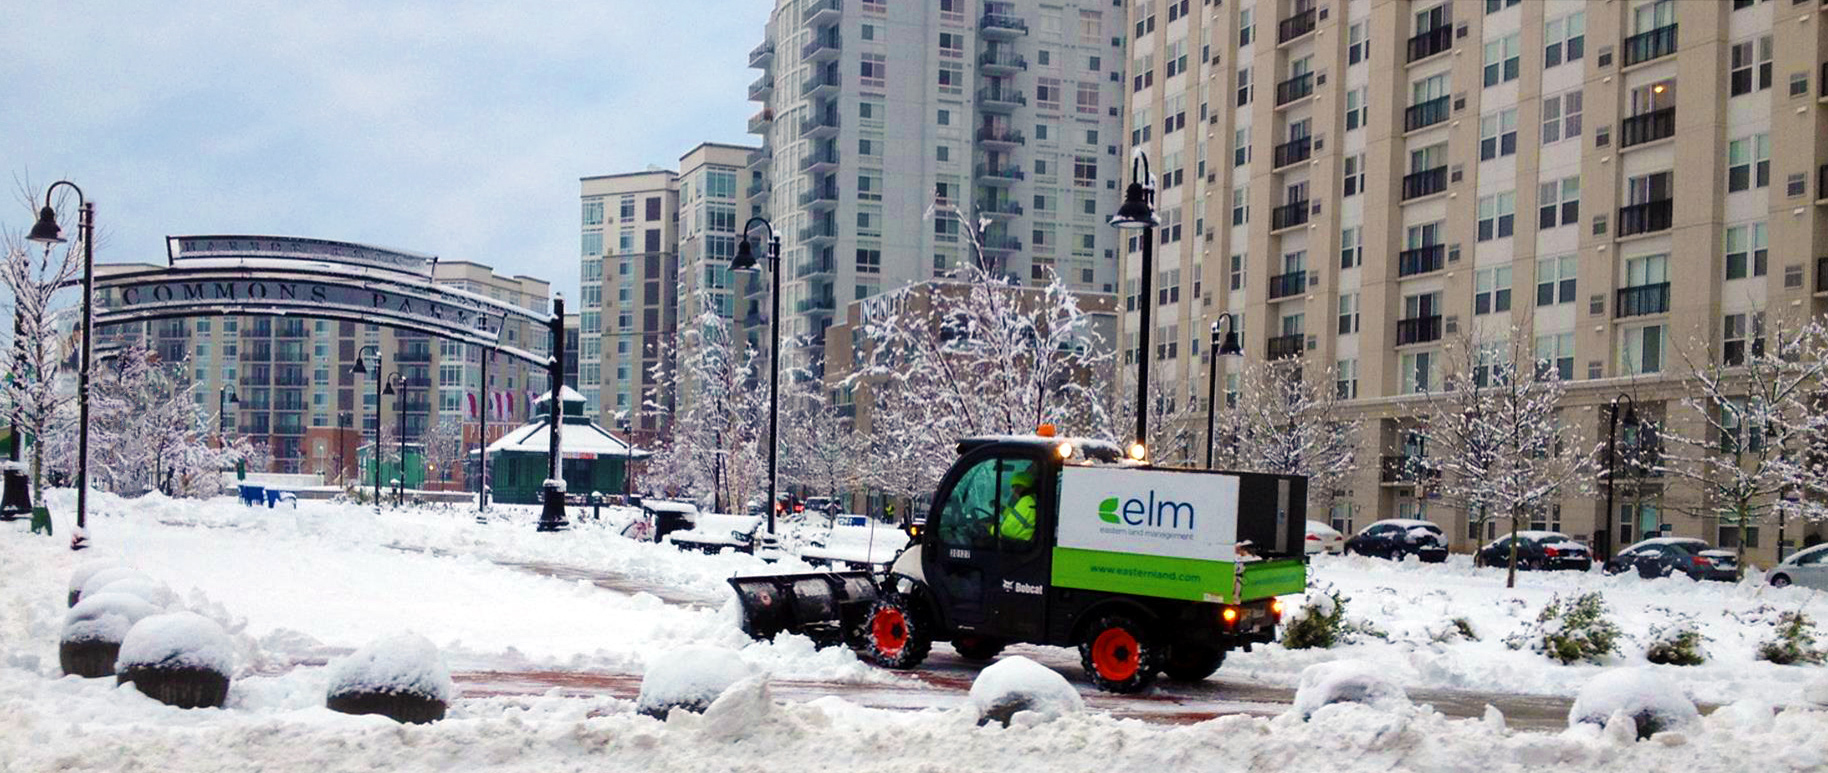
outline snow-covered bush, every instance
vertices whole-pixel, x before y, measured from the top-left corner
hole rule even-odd
[[[1037,719],[1050,720],[1066,714],[1083,712],[1083,700],[1077,691],[1062,675],[1025,657],[1011,656],[998,661],[981,671],[972,684],[969,697],[972,706],[978,714],[978,725],[997,722],[1007,727],[1018,712],[1033,712]]]
[[[401,722],[423,723],[441,719],[456,690],[443,657],[433,642],[417,634],[401,633],[374,641],[337,662],[331,669],[326,706],[332,710],[350,714],[382,714]]]
[[[1779,617],[1773,636],[1760,644],[1757,653],[1757,658],[1782,665],[1822,663],[1825,654],[1817,648],[1813,621],[1801,612],[1784,612]]]
[[[1359,703],[1385,710],[1391,710],[1411,705],[1404,690],[1381,675],[1371,664],[1356,660],[1343,660],[1315,664],[1304,669],[1300,675],[1292,709],[1305,721],[1324,706],[1339,703]]]
[[[1602,656],[1618,651],[1619,627],[1609,619],[1603,597],[1596,591],[1571,599],[1564,599],[1558,595],[1553,597],[1534,622],[1523,630],[1506,637],[1505,644],[1512,649],[1529,648],[1566,664],[1582,661],[1597,662]]]
[[[691,646],[677,649],[658,657],[647,666],[636,703],[638,713],[665,719],[674,708],[692,712],[704,712],[726,689],[754,673],[752,667],[741,659],[736,651],[722,648],[699,646]]]
[[[1435,643],[1446,644],[1458,641],[1476,641],[1480,639],[1470,621],[1464,617],[1455,617],[1439,628],[1430,628],[1429,633],[1430,640]]]
[[[1684,666],[1700,665],[1706,662],[1707,656],[1701,645],[1706,640],[1692,620],[1682,619],[1666,625],[1653,627],[1650,632],[1651,642],[1648,646],[1645,655],[1650,663]]]
[[[74,607],[80,599],[81,593],[86,583],[96,574],[104,570],[125,567],[122,562],[112,559],[98,559],[79,565],[72,574],[68,587],[68,606]]]
[[[1355,643],[1361,636],[1386,638],[1386,634],[1367,622],[1347,620],[1345,611],[1347,598],[1331,587],[1310,591],[1308,599],[1294,617],[1285,625],[1281,644],[1290,649],[1329,648],[1341,644]]]
[[[1588,681],[1581,689],[1570,710],[1568,721],[1571,727],[1584,723],[1608,726],[1615,722],[1629,720],[1633,722],[1635,737],[1645,739],[1658,732],[1676,729],[1698,721],[1699,714],[1693,702],[1674,684],[1659,674],[1644,668],[1622,668],[1605,671]]]
[[[192,612],[176,612],[146,617],[134,624],[122,641],[116,664],[120,683],[133,682],[140,692],[167,704],[185,708],[220,706],[226,700],[230,678],[235,666],[235,649],[232,641],[217,622]]]
[[[133,625],[141,619],[160,613],[160,608],[133,594],[107,592],[86,596],[67,613],[64,627],[60,637],[60,663],[65,674],[95,679],[113,674],[120,645]]]

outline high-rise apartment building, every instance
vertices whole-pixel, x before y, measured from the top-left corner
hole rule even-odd
[[[1828,26],[1828,8],[1815,0],[1233,0],[1127,0],[1127,147],[1146,149],[1160,181],[1152,298],[1136,298],[1140,266],[1134,238],[1124,252],[1126,377],[1133,377],[1138,304],[1154,304],[1152,354],[1170,396],[1204,405],[1208,329],[1220,312],[1239,313],[1247,358],[1302,357],[1313,374],[1331,368],[1335,388],[1365,420],[1359,470],[1331,520],[1344,529],[1399,515],[1440,521],[1460,548],[1492,535],[1434,501],[1406,472],[1404,457],[1428,452],[1410,431],[1417,402],[1441,388],[1444,351],[1459,340],[1478,346],[1522,329],[1539,359],[1572,383],[1560,420],[1587,439],[1606,439],[1609,401],[1623,392],[1646,414],[1686,431],[1699,428],[1680,403],[1685,358],[1728,362],[1762,346],[1766,327],[1828,308]],[[1571,489],[1532,524],[1587,536],[1606,531],[1615,547],[1660,529],[1774,555],[1776,538],[1704,515],[1691,485],[1648,479],[1621,483],[1615,512]]]
[[[964,229],[981,231],[984,261],[995,271],[1038,282],[1052,268],[1075,290],[1114,291],[1116,234],[1102,224],[1118,182],[1122,95],[1123,9],[1099,0],[888,3],[884,0],[777,0],[762,43],[750,52],[750,65],[763,71],[748,93],[763,106],[748,125],[765,142],[748,169],[764,176],[751,189],[782,239],[784,340],[808,344],[800,353],[816,364],[826,328],[850,301],[943,276],[977,256]],[[768,285],[758,282],[750,299],[766,314]]]

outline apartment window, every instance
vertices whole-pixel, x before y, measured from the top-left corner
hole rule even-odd
[[[1506,8],[1516,6],[1520,4],[1522,0],[1485,0],[1485,14],[1491,14],[1496,13]]]
[[[1149,141],[1152,130],[1152,112],[1147,108],[1140,107],[1132,110],[1132,146],[1139,146]]]
[[[604,220],[604,203],[600,200],[583,202],[582,221],[584,225],[601,225]]]
[[[1182,93],[1167,97],[1164,101],[1164,112],[1163,131],[1165,135],[1184,128],[1186,113],[1186,95]],[[1096,91],[1096,83],[1080,83],[1082,94],[1086,86],[1090,85]]]
[[[877,53],[861,53],[860,58],[860,77],[864,86],[883,87],[886,76],[886,55]]]
[[[1348,64],[1353,65],[1366,61],[1369,57],[1367,22],[1361,21],[1348,26]]]
[[[1725,249],[1726,279],[1731,280],[1765,276],[1768,268],[1768,257],[1766,224],[1761,222],[1726,228]]]
[[[962,57],[964,34],[942,32],[939,36],[939,42],[940,56],[947,58],[958,58]]]
[[[598,231],[592,231],[582,233],[581,246],[581,255],[586,256],[601,255],[603,250],[603,234]]]
[[[1572,332],[1537,336],[1535,340],[1535,353],[1539,367],[1552,370],[1560,380],[1568,381],[1573,379],[1574,355],[1574,336]]]
[[[1449,73],[1442,73],[1411,83],[1412,97],[1411,106],[1417,106],[1449,95],[1450,77]]]
[[[1768,35],[1732,45],[1729,78],[1731,97],[1771,88],[1773,75],[1773,36]]]
[[[1179,2],[1170,2],[1167,7],[1168,13],[1168,21],[1173,22],[1179,18],[1187,16],[1189,12],[1190,0],[1179,0]]]
[[[1180,286],[1181,270],[1177,268],[1157,273],[1157,306],[1180,302]]]
[[[1355,399],[1358,395],[1358,361],[1354,359],[1343,359],[1337,361],[1335,371],[1336,398],[1341,399]]]
[[[1539,229],[1549,229],[1557,227],[1577,224],[1579,216],[1580,177],[1575,176],[1557,180],[1542,183],[1539,188]]]
[[[1097,176],[1097,158],[1088,156],[1076,156],[1074,164],[1074,186],[1079,187],[1095,187]]]
[[[1341,335],[1359,333],[1360,323],[1359,294],[1355,293],[1343,293],[1339,296],[1338,305],[1337,331]]]
[[[1537,296],[1536,305],[1540,307],[1572,302],[1575,300],[1577,261],[1574,255],[1540,258],[1536,264]]]
[[[1633,32],[1639,34],[1652,31],[1675,23],[1674,0],[1660,0],[1657,2],[1638,6],[1633,9]]]
[[[1362,128],[1368,122],[1368,107],[1367,103],[1368,87],[1362,87],[1346,91],[1346,107],[1345,124],[1348,131]]]
[[[1133,91],[1139,91],[1153,85],[1153,54],[1144,54],[1133,59],[1132,72],[1136,73],[1133,77]]]
[[[1239,46],[1249,45],[1254,39],[1254,9],[1244,8],[1239,11]]]
[[[1234,189],[1232,193],[1232,222],[1234,226],[1247,224],[1249,215],[1249,191],[1247,186],[1241,186]]]
[[[1658,254],[1633,258],[1626,260],[1626,287],[1635,287],[1660,284],[1669,282],[1668,267],[1668,255]]]
[[[1252,100],[1252,83],[1250,67],[1239,67],[1236,74],[1236,106],[1247,106]]]
[[[1036,93],[1037,109],[1051,111],[1060,111],[1060,103],[1062,96],[1062,82],[1060,78],[1042,77],[1037,79]]]
[[[1349,197],[1365,192],[1366,174],[1366,159],[1363,153],[1344,158],[1344,196]]]
[[[1638,327],[1628,328],[1624,331],[1624,343],[1621,349],[1621,364],[1623,372],[1628,375],[1653,374],[1661,372],[1664,364],[1664,354],[1667,349],[1667,333],[1665,325],[1647,325]]]
[[[1155,13],[1152,3],[1141,3],[1136,6],[1135,37],[1141,38],[1155,30]]]
[[[1186,39],[1182,39],[1169,43],[1164,61],[1165,79],[1187,72],[1188,60],[1186,52],[1187,44]]]
[[[1547,145],[1563,140],[1578,137],[1582,132],[1583,92],[1576,90],[1561,94],[1543,97],[1543,106],[1542,144]]]
[[[1474,314],[1481,315],[1493,313],[1508,312],[1511,307],[1512,281],[1512,268],[1507,266],[1478,270],[1475,274]]]
[[[1748,350],[1754,357],[1764,354],[1764,313],[1740,313],[1724,315],[1723,347],[1723,364],[1730,366],[1737,366],[1745,364]]]
[[[1245,254],[1239,253],[1230,256],[1229,267],[1229,283],[1231,291],[1238,291],[1244,288],[1247,258]]]
[[[1755,187],[1768,187],[1770,177],[1770,143],[1768,134],[1758,134],[1729,142],[1729,165],[1728,184],[1729,192],[1739,192]]]
[[[1514,107],[1481,117],[1480,157],[1482,161],[1515,154],[1517,139],[1517,109]]]
[[[1576,12],[1550,20],[1545,23],[1545,47],[1544,68],[1553,67],[1563,63],[1577,61],[1584,56],[1584,28],[1585,16],[1584,12]]]
[[[1362,265],[1363,254],[1362,231],[1362,226],[1353,226],[1341,229],[1341,238],[1340,267],[1344,269],[1356,268]]]
[[[1514,214],[1515,192],[1503,192],[1478,199],[1478,241],[1486,241],[1496,238],[1510,237],[1514,230]]]
[[[1250,126],[1238,127],[1234,132],[1233,152],[1234,156],[1234,166],[1241,166],[1249,162],[1251,157],[1250,144]]]
[[[1096,115],[1099,111],[1100,100],[1097,82],[1088,80],[1077,82],[1076,107],[1078,113],[1083,114]]]
[[[1484,51],[1483,85],[1487,87],[1517,79],[1520,74],[1520,33],[1513,34],[1485,43]]]
[[[1406,394],[1426,393],[1432,389],[1437,367],[1437,352],[1405,352],[1401,357],[1400,365],[1401,373],[1401,393]]]
[[[619,219],[624,222],[632,221],[635,216],[635,197],[631,195],[621,197],[619,204]]]
[[[856,252],[856,272],[860,274],[880,274],[881,262],[881,249],[869,249],[859,248]]]

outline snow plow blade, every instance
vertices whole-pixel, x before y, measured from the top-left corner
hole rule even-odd
[[[736,592],[742,610],[744,632],[757,639],[770,639],[782,632],[806,635],[822,646],[843,642],[845,631],[860,624],[877,594],[869,572],[856,571],[737,577],[727,580]]]

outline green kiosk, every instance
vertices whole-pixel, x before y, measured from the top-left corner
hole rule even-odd
[[[608,496],[624,493],[628,463],[651,457],[650,452],[635,448],[584,416],[585,397],[569,387],[561,387],[563,425],[561,436],[562,473],[569,497],[583,497],[594,491]],[[551,393],[535,401],[532,421],[509,431],[485,449],[489,460],[489,480],[492,501],[514,504],[540,504],[542,483],[548,478],[548,452],[550,440]]]

